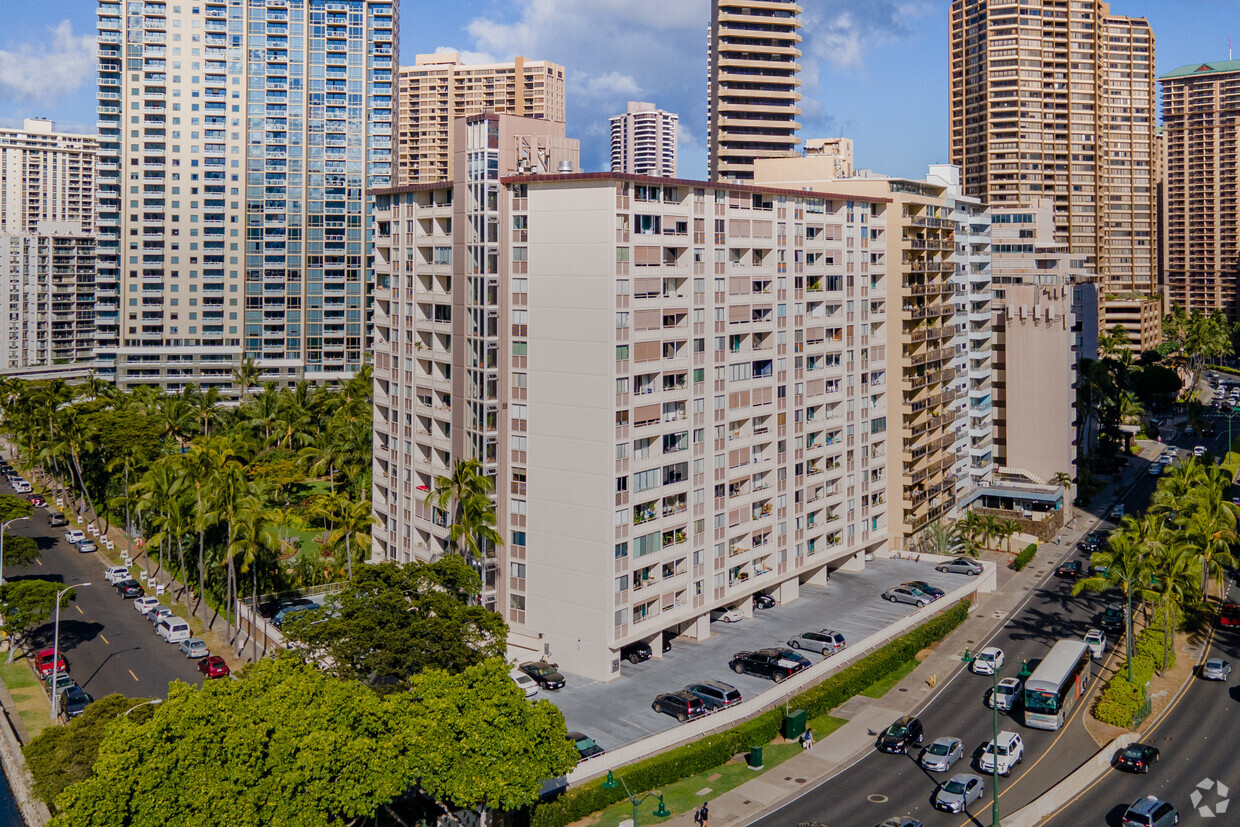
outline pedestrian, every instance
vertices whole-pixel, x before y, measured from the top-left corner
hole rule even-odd
[[[804,750],[808,750],[812,748],[814,743],[813,735],[811,729],[807,729],[802,738],[802,746]]]
[[[709,811],[707,802],[703,802],[695,817],[695,821],[703,827],[709,827]]]

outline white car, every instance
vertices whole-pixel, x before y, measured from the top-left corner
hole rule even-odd
[[[32,486],[28,482],[19,479],[19,480],[13,482],[12,486],[16,494],[28,494],[32,493]]]
[[[78,529],[71,529],[64,534],[64,536],[66,541],[72,545],[76,545],[87,538],[84,532]]]
[[[998,764],[998,773],[1005,777],[1009,775],[1015,765],[1023,762],[1023,743],[1019,734],[1011,731],[1003,731],[998,734],[997,745],[995,741],[989,741],[984,745],[982,754],[978,760],[978,768],[984,772],[994,772],[996,759]]]
[[[743,615],[739,610],[732,608],[723,608],[710,611],[710,619],[713,621],[720,620],[726,623],[733,623],[743,620]]]
[[[1097,659],[1101,658],[1105,652],[1106,638],[1105,633],[1098,629],[1089,629],[1084,637],[1084,641],[1089,649],[1092,658]]]
[[[1021,693],[1023,685],[1019,678],[1009,677],[1001,679],[995,688],[987,692],[986,697],[987,705],[1000,711],[1012,711]]]
[[[525,697],[529,698],[537,694],[538,690],[538,685],[530,676],[518,670],[514,670],[509,673],[511,678],[524,692]]]
[[[113,566],[105,569],[105,580],[111,584],[114,585],[124,580],[129,579],[130,573],[128,567],[124,566]]]
[[[135,609],[142,615],[147,616],[153,610],[161,605],[157,598],[150,596],[135,598],[134,605]]]
[[[1204,445],[1196,445],[1193,450],[1193,455],[1198,458],[1202,457],[1206,454],[1206,449]]]
[[[1158,463],[1164,467],[1172,464],[1175,458],[1174,453],[1168,452],[1161,455],[1158,460]]]
[[[971,667],[974,674],[993,675],[1003,668],[1005,658],[1003,651],[996,647],[986,647],[980,651],[974,659]]]

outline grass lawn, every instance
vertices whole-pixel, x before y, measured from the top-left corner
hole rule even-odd
[[[287,538],[297,537],[300,541],[301,548],[305,550],[312,550],[318,548],[317,539],[322,533],[322,529],[311,529],[301,530],[290,527],[281,528],[281,533]]]
[[[743,760],[733,760],[724,765],[679,781],[663,788],[664,801],[672,816],[661,819],[651,815],[658,805],[657,797],[648,798],[638,809],[638,823],[644,825],[664,822],[697,809],[701,804],[771,770],[801,752],[800,744],[794,742],[765,744],[763,755],[764,770],[758,771],[750,770]],[[615,827],[632,819],[632,807],[627,799],[587,818],[583,823],[605,827]],[[818,741],[846,723],[843,719],[822,715],[808,723]]]
[[[886,677],[877,681],[859,693],[867,697],[877,699],[882,697],[916,668],[919,664],[916,659],[910,659]]]
[[[0,663],[0,677],[12,696],[17,707],[16,711],[25,727],[28,737],[32,738],[49,726],[49,699],[25,658],[20,656],[11,664]]]

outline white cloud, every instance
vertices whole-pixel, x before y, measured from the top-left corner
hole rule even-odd
[[[807,5],[803,14],[803,32],[806,36],[807,52],[840,67],[854,68],[860,65],[867,52],[874,47],[886,45],[913,34],[918,19],[933,12],[933,4],[927,0],[836,0],[824,5]]]
[[[92,35],[74,35],[69,19],[48,30],[49,39],[41,43],[23,43],[15,50],[0,50],[0,98],[51,102],[76,89],[95,72],[94,39]]]
[[[500,62],[497,58],[492,55],[482,52],[462,50],[449,46],[439,46],[434,50],[433,54],[458,53],[463,64],[487,64]]]

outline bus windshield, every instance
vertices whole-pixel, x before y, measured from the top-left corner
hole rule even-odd
[[[1027,689],[1025,695],[1025,707],[1027,711],[1042,713],[1057,713],[1059,705],[1057,695],[1050,692]]]

